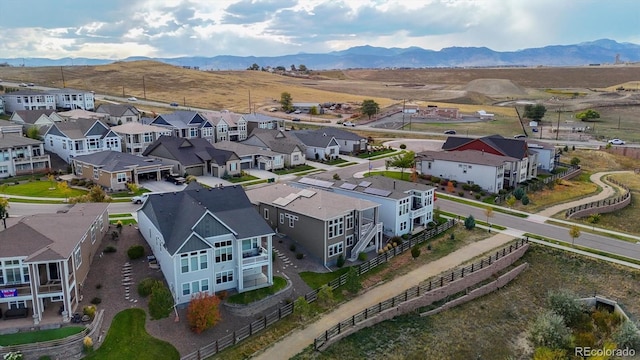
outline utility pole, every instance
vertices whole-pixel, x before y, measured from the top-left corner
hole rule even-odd
[[[405,120],[405,108],[406,100],[403,99],[402,117],[402,125],[401,129],[404,130]]]
[[[122,90],[122,97],[125,97],[125,88],[123,85]]]
[[[558,112],[557,126],[556,133],[556,141],[558,140],[559,132],[560,117],[561,109],[559,109]]]
[[[248,91],[249,110],[249,113],[251,113],[252,109],[251,99],[250,88]],[[255,108],[254,110],[254,115],[255,113]]]
[[[620,129],[620,121],[621,119],[619,115],[618,124],[618,129]]]
[[[61,66],[60,68],[61,72],[63,87],[63,88],[67,88],[66,87],[64,76],[63,67]]]
[[[146,91],[145,78],[146,77],[142,76],[143,88],[143,96],[145,100],[146,98]]]

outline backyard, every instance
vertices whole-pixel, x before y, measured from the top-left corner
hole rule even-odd
[[[57,182],[53,182],[46,180],[35,180],[13,185],[3,184],[0,188],[0,193],[8,195],[39,197],[58,198],[62,199],[84,195],[88,191],[72,188],[68,188],[68,193],[66,193],[59,187]]]

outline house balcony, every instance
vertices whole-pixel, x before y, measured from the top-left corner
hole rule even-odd
[[[44,284],[40,284],[38,287],[38,293],[41,294],[62,293],[62,285],[60,281],[51,281]]]
[[[45,156],[38,156],[18,157],[14,158],[14,163],[17,164],[31,163],[44,162],[48,162],[49,160],[49,156],[47,155],[43,155]]]
[[[415,218],[423,216],[427,214],[427,207],[425,206],[422,207],[410,210],[410,216],[412,219]]]
[[[263,247],[259,247],[248,251],[243,251],[243,257],[242,262],[243,266],[255,266],[267,264],[269,263],[269,254],[267,250]]]
[[[0,292],[7,293],[2,296],[4,298],[8,298],[16,296],[14,291],[17,290],[17,296],[19,297],[24,296],[28,296],[32,294],[29,284],[7,284],[0,287]]]

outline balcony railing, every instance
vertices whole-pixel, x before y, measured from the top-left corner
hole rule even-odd
[[[411,218],[421,217],[420,216],[426,215],[427,211],[427,207],[423,207],[413,210],[410,211]]]
[[[25,284],[14,284],[10,285],[6,285],[0,286],[0,291],[5,290],[13,290],[13,289],[17,290],[17,296],[22,296],[31,295],[31,290],[29,286]]]
[[[50,160],[48,155],[44,155],[42,156],[38,156],[18,157],[14,158],[14,162],[15,164],[28,163],[41,162]]]
[[[247,252],[243,252],[243,265],[252,265],[269,261],[269,255],[267,249],[260,247]]]

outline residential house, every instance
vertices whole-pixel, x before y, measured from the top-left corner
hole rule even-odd
[[[106,203],[79,203],[64,212],[25,216],[17,223],[0,232],[0,299],[0,308],[5,315],[8,309],[26,309],[36,326],[44,318],[58,318],[63,322],[68,322],[82,299],[82,286],[86,278],[95,254],[102,250],[102,240],[108,230],[109,222]]]
[[[241,185],[209,189],[205,189],[196,182],[191,182],[184,190],[179,192],[150,195],[138,212],[138,224],[141,234],[150,246],[177,304],[186,304],[194,294],[201,292],[212,294],[225,290],[243,292],[273,285],[272,239],[274,232],[251,204]]]
[[[267,149],[238,142],[227,141],[224,141],[213,144],[215,148],[232,152],[236,154],[240,159],[240,166],[242,170],[246,170],[254,168],[270,171],[284,168],[284,159],[285,155]]]
[[[323,114],[324,110],[321,103],[305,102],[296,102],[292,104],[292,108],[296,111],[299,111],[306,114],[311,113],[311,109],[315,107],[317,114]]]
[[[283,120],[262,114],[258,113],[254,113],[250,114],[243,114],[242,117],[247,123],[247,134],[251,134],[254,129],[263,129],[278,130],[283,128],[282,124]]]
[[[435,176],[442,179],[446,179],[456,181],[459,183],[476,184],[485,190],[491,193],[497,193],[505,187],[504,175],[507,168],[515,167],[519,159],[476,150],[468,150],[464,151],[424,151],[416,154],[416,170],[419,174]]]
[[[205,112],[202,114],[215,128],[215,142],[228,141],[244,141],[247,137],[247,121],[243,115],[224,110],[225,111],[213,111]]]
[[[21,125],[25,134],[30,127],[36,126],[39,129],[45,126],[49,126],[56,122],[64,121],[65,119],[61,117],[52,109],[46,110],[20,110],[14,111],[9,119],[9,121],[15,124]]]
[[[83,119],[87,119],[102,120],[106,125],[108,116],[107,114],[99,113],[82,109],[72,109],[74,110],[62,111],[57,112],[57,114],[66,121],[72,120]]]
[[[215,142],[214,126],[205,118],[200,114],[196,112],[183,110],[179,110],[172,113],[158,115],[149,125],[159,126],[165,128],[170,129],[175,137],[189,139],[202,138],[211,143]]]
[[[66,88],[62,89],[50,90],[46,92],[55,95],[56,104],[56,108],[61,109],[67,109],[71,110],[75,109],[90,110],[94,110],[94,93],[85,91]]]
[[[141,114],[135,106],[128,104],[117,104],[105,103],[99,105],[96,110],[96,114],[97,113],[105,114],[109,116],[105,119],[107,124],[112,126],[124,124],[134,122],[140,122]]]
[[[254,129],[249,137],[241,143],[256,146],[279,153],[284,155],[284,163],[285,167],[290,168],[306,163],[305,150],[304,144],[296,137],[292,135],[287,135],[291,132],[285,132],[281,130],[258,129]]]
[[[84,155],[80,155],[73,158],[72,163],[74,174],[79,177],[92,181],[97,184],[110,191],[116,191],[127,190],[127,184],[132,183],[139,184],[139,176],[144,176],[158,180],[162,179],[171,172],[173,165],[165,162],[161,159],[149,158],[110,150]]]
[[[325,127],[312,131],[323,136],[333,136],[338,144],[340,153],[351,154],[363,152],[367,150],[367,139],[358,135],[354,133],[340,128],[329,127]]]
[[[382,231],[383,225],[379,220],[379,204],[363,199],[358,199],[319,189],[302,188],[285,184],[274,184],[247,190],[247,195],[262,216],[278,233],[282,233],[301,245],[326,266],[334,265],[340,256],[351,261],[357,259],[358,253],[381,249],[382,244]]]
[[[338,158],[340,146],[334,137],[325,133],[321,133],[311,130],[297,130],[295,131],[290,131],[305,147],[305,155],[307,159],[316,160],[330,160]]]
[[[5,112],[12,113],[18,110],[56,110],[56,102],[55,95],[44,92],[29,90],[21,90],[3,94],[2,97],[4,100]]]
[[[537,154],[539,167],[542,170],[549,172],[553,171],[555,169],[555,165],[558,160],[560,155],[557,151],[554,145],[544,142],[528,139],[526,141],[529,151]]]
[[[205,175],[211,175],[215,177],[221,177],[237,175],[241,174],[241,168],[240,159],[234,152],[217,149],[205,139],[198,138],[186,139],[179,138],[172,136],[162,136],[144,150],[142,155],[162,159],[173,165],[173,173],[194,175],[198,176]]]
[[[51,163],[49,155],[45,154],[43,142],[29,138],[23,137],[21,133],[15,134],[8,134],[0,133],[0,177],[5,177],[38,173],[45,173],[49,171],[51,167]]]
[[[499,135],[492,135],[480,138],[452,137],[448,137],[442,147],[443,150],[460,152],[461,151],[472,150],[483,151],[487,153],[518,159],[517,162],[506,161],[504,179],[504,188],[514,188],[517,184],[531,179],[537,176],[537,172],[538,162],[537,153],[529,150],[526,141],[519,139],[505,138]]]
[[[24,135],[23,134],[23,128],[21,125],[13,123],[9,121],[5,120],[0,120],[0,133],[3,134],[14,134],[20,136]]]
[[[161,136],[171,136],[172,132],[171,130],[164,127],[143,124],[138,122],[128,122],[110,128],[113,131],[121,137],[122,148],[122,152],[138,155],[142,153],[146,148]]]
[[[93,119],[79,119],[56,123],[49,127],[44,135],[45,150],[55,153],[68,163],[71,163],[71,158],[77,156],[106,150],[121,151],[121,144],[120,137],[101,121]]]
[[[383,233],[387,236],[399,236],[409,233],[416,233],[426,228],[433,220],[433,213],[435,194],[435,188],[427,185],[399,180],[381,176],[372,176],[364,179],[340,181],[304,177],[297,182],[303,186],[311,186],[332,191],[336,193],[354,198],[369,200],[380,205],[380,220],[384,225]]]

